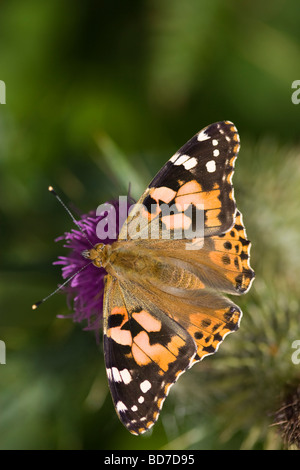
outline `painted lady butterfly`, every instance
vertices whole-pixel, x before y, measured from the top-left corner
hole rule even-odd
[[[104,352],[108,380],[114,404],[121,421],[131,433],[139,435],[150,429],[156,421],[169,390],[181,374],[206,356],[215,353],[227,334],[238,329],[242,314],[241,309],[221,293],[240,295],[248,291],[255,275],[249,264],[250,243],[247,239],[240,212],[237,210],[231,181],[239,148],[239,135],[233,123],[226,121],[212,124],[195,135],[168,161],[155,177],[137,203],[143,204],[143,211],[133,209],[120,232],[119,239],[111,245],[99,244],[83,254],[97,266],[103,266],[107,272],[104,299]],[[175,237],[175,231],[183,225],[193,225],[193,217],[202,206],[203,232],[191,240]],[[127,236],[129,228],[138,223],[139,235],[147,233],[154,220],[158,221],[158,234],[155,238]],[[187,243],[201,242],[201,249],[187,249]],[[173,213],[164,215],[162,205],[173,206]],[[168,227],[170,235],[169,240],[162,236],[163,230]],[[186,207],[192,208],[191,212],[185,211]]]

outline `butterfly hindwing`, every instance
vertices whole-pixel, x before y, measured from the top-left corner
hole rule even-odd
[[[214,246],[208,252],[207,256],[219,267],[219,270],[223,275],[234,287],[234,292],[223,289],[223,291],[233,294],[244,294],[250,289],[254,276],[254,272],[251,268],[249,263],[250,257],[250,250],[251,244],[247,237],[243,223],[241,213],[237,211],[234,225],[231,230],[219,236],[211,237],[211,240]]]
[[[163,284],[167,285],[169,277],[175,276],[178,263],[187,271],[194,274],[198,281],[194,286],[197,290],[202,288],[234,295],[240,295],[246,293],[249,289],[254,278],[254,273],[249,264],[251,244],[247,238],[241,215],[237,210],[235,217],[235,222],[232,228],[226,233],[202,239],[188,240],[149,240],[137,241],[131,240],[125,243],[128,250],[142,250],[146,255],[154,257],[162,257],[169,261],[170,267],[173,263],[173,268],[169,270],[167,275],[159,280],[159,285]],[[188,249],[191,244],[194,249]],[[186,289],[186,293],[189,293],[189,289]]]

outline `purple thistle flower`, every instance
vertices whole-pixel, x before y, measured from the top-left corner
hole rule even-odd
[[[62,236],[58,237],[55,241],[65,241],[64,247],[70,250],[68,256],[60,256],[53,264],[62,266],[62,276],[64,280],[74,276],[67,285],[61,289],[67,293],[68,305],[72,310],[72,301],[74,312],[70,316],[74,322],[88,321],[85,329],[94,330],[99,330],[102,321],[103,311],[104,278],[106,274],[105,268],[99,268],[90,263],[83,257],[82,252],[98,243],[111,244],[117,239],[122,223],[119,223],[119,215],[121,221],[125,221],[129,209],[134,202],[129,196],[125,205],[115,201],[108,203],[114,208],[116,216],[116,233],[110,238],[106,238],[102,240],[97,236],[96,229],[99,222],[107,216],[107,211],[103,211],[100,215],[96,215],[96,211],[92,211],[88,214],[82,216],[78,223],[84,233],[77,229],[73,229]],[[59,318],[66,318],[66,316],[59,316]]]

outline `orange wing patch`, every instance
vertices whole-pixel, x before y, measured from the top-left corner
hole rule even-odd
[[[235,306],[231,306],[214,312],[210,315],[202,314],[204,313],[193,314],[189,316],[189,325],[186,329],[194,339],[197,346],[197,354],[193,360],[193,363],[200,361],[204,357],[211,354],[214,354],[217,350],[220,344],[228,334],[238,329],[240,320],[242,314],[239,308]]]
[[[212,237],[215,248],[209,255],[212,261],[218,266],[224,270],[225,277],[233,284],[236,284],[239,291],[245,292],[249,289],[254,278],[254,273],[249,264],[251,243],[247,240],[241,214],[237,211],[235,223],[232,229],[223,235],[221,236]]]
[[[180,182],[182,183],[177,193],[178,198],[179,197],[182,196],[189,194],[193,194],[198,193],[203,191],[201,184],[195,180],[193,180],[186,183]]]
[[[118,344],[125,346],[132,346],[132,336],[130,330],[126,330],[122,329],[122,328],[128,320],[128,315],[127,310],[123,307],[114,307],[110,315],[109,322],[110,326],[111,325],[108,329],[106,333],[108,337],[109,337]]]
[[[216,227],[221,225],[220,219],[220,215],[221,213],[220,209],[208,209],[206,213],[206,226],[211,228],[212,227]]]
[[[154,200],[156,204],[152,204],[150,211],[144,207],[142,209],[141,215],[145,218],[150,222],[158,216],[161,212],[159,204],[159,200],[166,204],[170,203],[170,201],[175,198],[176,192],[168,187],[161,187],[159,188],[151,188],[148,192],[147,196],[150,196]]]
[[[109,318],[109,326],[106,335],[118,344],[122,346],[130,346],[132,356],[138,366],[144,366],[152,362],[156,363],[162,371],[166,372],[171,364],[176,361],[180,348],[185,345],[185,341],[179,336],[174,334],[166,344],[155,343],[151,344],[149,334],[161,331],[162,325],[161,321],[153,316],[151,313],[144,310],[138,312],[134,312],[129,316],[125,307],[114,307]],[[134,335],[129,327],[132,322],[132,319],[136,321],[143,330]]]
[[[221,208],[220,191],[219,189],[213,189],[207,192],[201,190],[201,186],[196,181],[192,181],[187,183],[180,188],[175,198],[175,203],[179,211],[180,210],[184,210],[189,204],[198,205],[203,205],[203,209],[207,210],[212,209],[216,209]]]
[[[176,193],[175,191],[167,187],[161,187],[159,188],[151,188],[150,193],[151,196],[158,204],[159,200],[160,200],[165,203],[169,203],[175,197]]]
[[[163,216],[161,219],[162,223],[166,226],[167,230],[188,230],[192,223],[192,219],[182,212],[182,213]]]
[[[139,311],[141,312],[133,312],[132,316],[145,330],[149,332],[160,331],[162,326],[162,325],[161,321],[155,318],[149,313],[143,310]]]
[[[138,365],[148,365],[151,361],[156,363],[159,367],[159,368],[165,372],[169,369],[170,364],[176,360],[176,355],[171,352],[168,348],[158,343],[151,345],[149,336],[144,330],[134,337],[134,342],[132,346],[132,353],[133,357]]]

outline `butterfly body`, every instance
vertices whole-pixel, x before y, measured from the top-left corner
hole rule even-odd
[[[118,241],[109,246],[100,244],[83,254],[99,267],[104,267],[107,273],[104,300],[104,351],[108,381],[116,410],[123,424],[134,434],[140,434],[150,429],[157,419],[170,388],[182,373],[206,356],[215,353],[227,334],[238,329],[242,312],[236,305],[222,294],[240,295],[248,291],[255,275],[249,264],[250,243],[247,239],[240,212],[236,208],[231,180],[239,147],[239,138],[235,126],[227,120],[207,127],[190,139],[166,164],[153,180],[129,215],[120,232]],[[198,215],[202,222],[199,226],[194,222]]]

